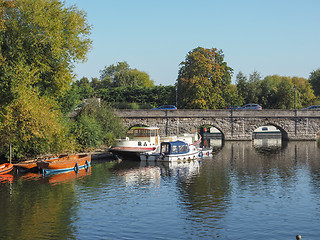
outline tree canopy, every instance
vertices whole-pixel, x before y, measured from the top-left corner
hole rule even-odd
[[[126,61],[122,62],[118,62],[117,65],[111,64],[113,65],[107,66],[102,70],[100,72],[100,77],[101,85],[107,87],[149,87],[154,86],[154,82],[150,78],[150,77],[146,72],[140,71],[136,69],[131,69],[129,65]]]
[[[0,34],[0,134],[7,137],[1,139],[0,152],[4,152],[9,143],[13,143],[17,154],[27,154],[34,155],[46,152],[61,151],[72,148],[72,140],[68,135],[68,130],[59,108],[59,100],[69,88],[73,78],[72,68],[74,63],[86,60],[86,55],[92,46],[89,37],[91,27],[88,25],[85,12],[78,10],[75,6],[65,7],[63,2],[56,0],[16,0],[11,4],[3,4],[8,1],[1,1],[0,10],[1,23]]]
[[[309,77],[309,81],[311,84],[314,91],[315,95],[319,97],[320,95],[320,68],[311,72]]]
[[[225,91],[230,85],[233,71],[224,60],[224,56],[222,50],[217,50],[216,48],[208,49],[197,47],[187,54],[185,61],[181,62],[177,81],[178,93],[178,102],[179,108],[187,108],[216,109],[224,106],[225,102],[223,96]]]
[[[249,80],[245,77],[241,71],[237,75],[237,85],[238,91],[245,103],[256,103],[260,104],[263,108],[284,109],[293,109],[294,107],[299,108],[308,106],[313,103],[316,99],[311,86],[307,79],[295,77],[278,76],[278,75],[267,76],[263,79],[261,79],[260,74],[256,72],[250,75]]]

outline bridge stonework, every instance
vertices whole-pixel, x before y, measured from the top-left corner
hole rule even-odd
[[[117,114],[128,128],[139,125],[159,127],[162,136],[196,132],[200,126],[210,125],[215,127],[220,130],[223,136],[224,140],[252,140],[252,132],[260,126],[268,125],[272,125],[276,127],[281,131],[283,139],[290,140],[317,140],[317,136],[320,130],[320,111],[300,110],[211,110],[205,110],[186,109],[182,110],[117,110]]]

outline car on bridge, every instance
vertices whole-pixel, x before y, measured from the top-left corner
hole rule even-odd
[[[177,110],[177,107],[173,105],[165,105],[155,108],[151,109],[153,110]]]
[[[246,104],[241,107],[237,108],[239,110],[262,110],[262,108],[259,104],[255,104],[251,103],[250,104]]]
[[[313,105],[306,108],[301,109],[303,110],[320,110],[320,105]]]
[[[237,109],[240,107],[236,105],[230,105],[225,108],[227,109]]]

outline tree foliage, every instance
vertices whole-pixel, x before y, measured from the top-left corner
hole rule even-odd
[[[320,68],[311,72],[309,77],[309,81],[314,91],[315,95],[319,97],[320,95]]]
[[[14,87],[15,98],[7,105],[3,109],[1,113],[0,130],[0,153],[4,154],[8,154],[8,150],[9,144],[12,144],[16,158],[29,157],[50,153],[54,153],[70,151],[74,149],[73,140],[69,133],[67,122],[63,118],[57,106],[56,102],[46,96],[40,96],[38,92],[34,89],[27,86],[27,81],[21,81],[21,83]],[[16,79],[20,78],[27,79],[29,72],[22,70],[16,74]]]
[[[150,87],[154,85],[154,81],[150,79],[150,77],[147,73],[140,71],[136,69],[131,69],[128,63],[124,61],[125,62],[118,62],[117,65],[111,64],[113,65],[107,66],[104,69],[100,71],[101,76],[100,74],[101,85],[105,87]]]
[[[86,59],[86,55],[91,46],[91,42],[88,36],[90,33],[90,27],[87,22],[85,13],[73,6],[68,8],[64,7],[63,3],[57,0],[16,0],[14,8],[6,9],[4,16],[4,24],[5,28],[1,33],[3,39],[1,43],[1,53],[4,60],[0,66],[1,70],[0,72],[1,86],[9,95],[11,91],[10,87],[11,83],[10,72],[15,71],[14,67],[18,61],[23,65],[28,66],[33,70],[34,80],[30,82],[30,86],[37,87],[42,95],[45,94],[53,96],[58,96],[69,87],[73,76],[71,71],[74,62],[83,61]]]
[[[99,147],[102,145],[109,146],[114,143],[115,137],[123,137],[126,132],[125,129],[120,120],[115,114],[113,109],[105,102],[99,103],[96,101],[92,101],[82,109],[75,119],[72,131],[77,141],[78,150],[81,150]]]
[[[184,61],[180,65],[180,67],[177,81],[178,91],[178,102],[179,108],[189,108],[214,109],[223,107],[226,104],[223,98],[223,92],[227,89],[231,82],[231,77],[233,72],[232,68],[228,67],[226,62],[224,60],[224,56],[222,50],[218,50],[214,48],[210,49],[206,49],[201,47],[198,47],[189,52]]]
[[[145,106],[145,108],[150,108],[162,105],[175,104],[176,95],[176,91],[175,86],[155,86],[150,88],[140,87],[124,87],[106,88],[98,90],[97,96],[114,105],[120,106],[117,103],[135,103],[141,106]]]
[[[313,91],[309,82],[304,78],[280,76],[276,75],[268,76],[261,80],[260,74],[256,73],[251,74],[249,80],[240,71],[237,75],[237,87],[239,92],[244,99],[244,103],[257,103],[264,107],[262,108],[281,109],[293,109],[294,107],[299,108],[308,106],[315,101],[315,97]],[[252,76],[256,76],[253,79]]]
[[[1,116],[0,123],[0,131],[2,136],[0,150],[2,154],[10,143],[14,145],[17,156],[34,156],[40,154],[60,151],[73,150],[73,140],[69,135],[68,126],[62,117],[58,101],[64,98],[73,78],[72,69],[74,63],[84,61],[87,53],[91,46],[91,40],[89,39],[90,27],[87,22],[86,15],[83,11],[79,11],[75,6],[65,7],[61,1],[55,0],[15,0],[13,5],[4,5],[1,0],[0,11],[1,22],[0,33],[0,112]]]

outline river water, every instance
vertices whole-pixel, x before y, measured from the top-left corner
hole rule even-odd
[[[256,144],[249,142],[227,142],[215,151],[213,155],[194,162],[175,164],[152,164],[136,161],[113,161],[105,159],[93,161],[91,169],[80,171],[77,175],[73,172],[45,177],[37,173],[15,173],[0,177],[0,239],[232,239],[293,239],[298,234],[302,235],[302,239],[320,239],[320,152],[317,142],[291,142],[271,147],[262,143]]]

